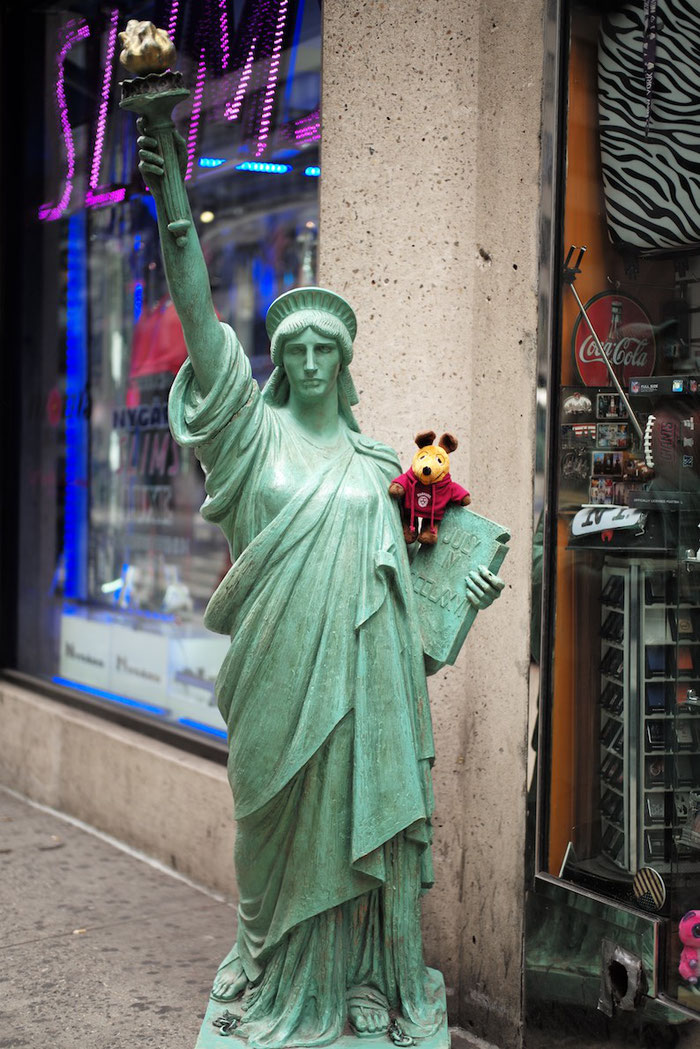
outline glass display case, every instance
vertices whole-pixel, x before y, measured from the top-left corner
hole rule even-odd
[[[566,4],[560,42],[562,62],[559,179],[554,192],[552,310],[548,397],[549,442],[544,561],[545,605],[539,703],[537,864],[526,954],[530,995],[596,1006],[608,1014],[645,1007],[647,1020],[668,1030],[700,1012],[700,985],[695,975],[700,957],[700,860],[700,225],[696,226],[700,68],[687,59],[700,41],[698,14],[685,10],[673,18],[664,3]],[[666,1044],[658,1032],[644,1044]]]

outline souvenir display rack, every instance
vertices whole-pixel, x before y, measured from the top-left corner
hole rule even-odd
[[[633,875],[642,866],[651,866],[661,872],[672,870],[700,871],[700,845],[688,830],[694,796],[700,789],[700,567],[662,558],[608,558],[604,566],[601,592],[600,733],[600,774],[601,852],[608,861]]]

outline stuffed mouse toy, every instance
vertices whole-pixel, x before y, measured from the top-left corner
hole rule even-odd
[[[389,492],[392,497],[403,500],[403,529],[406,542],[410,544],[417,540],[424,544],[436,544],[438,535],[437,523],[441,520],[448,504],[454,502],[466,507],[471,502],[469,492],[451,479],[449,472],[449,454],[457,449],[458,442],[450,433],[443,434],[438,443],[434,445],[435,431],[426,431],[416,435],[415,442],[419,449],[414,456],[410,469],[393,480],[389,487]],[[421,531],[417,530],[419,522],[422,522]]]

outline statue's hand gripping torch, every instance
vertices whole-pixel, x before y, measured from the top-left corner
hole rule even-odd
[[[152,23],[130,20],[120,38],[123,48],[120,61],[131,72],[143,74],[122,83],[121,108],[134,111],[142,118],[138,126],[145,139],[140,145],[149,147],[148,137],[155,142],[151,157],[139,166],[161,180],[161,190],[167,226],[179,247],[183,246],[191,223],[180,166],[178,138],[171,114],[175,105],[189,96],[190,92],[182,83],[182,74],[169,68],[175,59],[175,50],[166,32],[155,28]]]

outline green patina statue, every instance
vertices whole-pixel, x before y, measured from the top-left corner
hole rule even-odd
[[[171,429],[179,443],[193,447],[205,470],[207,498],[201,513],[222,527],[234,564],[207,606],[205,624],[231,637],[231,646],[217,680],[218,705],[229,729],[229,774],[236,816],[235,870],[240,901],[236,942],[218,969],[208,1015],[211,1034],[230,1033],[258,1049],[326,1045],[353,1035],[408,1046],[414,1039],[439,1048],[447,1045],[445,994],[442,976],[423,963],[419,897],[432,882],[431,839],[433,741],[420,627],[400,514],[387,489],[401,468],[393,450],[360,433],[351,408],[357,399],[349,369],[356,327],[354,311],[341,296],[315,287],[287,291],[271,305],[266,319],[275,370],[262,392],[252,378],[249,362],[232,330],[216,318],[204,260],[184,192],[186,213],[168,216],[163,186],[182,182],[183,141],[170,129],[175,148],[163,149],[164,123],[153,133],[145,106],[140,109],[138,146],[141,170],[155,199],[169,288],[183,326],[189,353],[170,394]],[[488,606],[504,585],[484,568],[475,570],[464,583],[464,593],[475,609]]]

